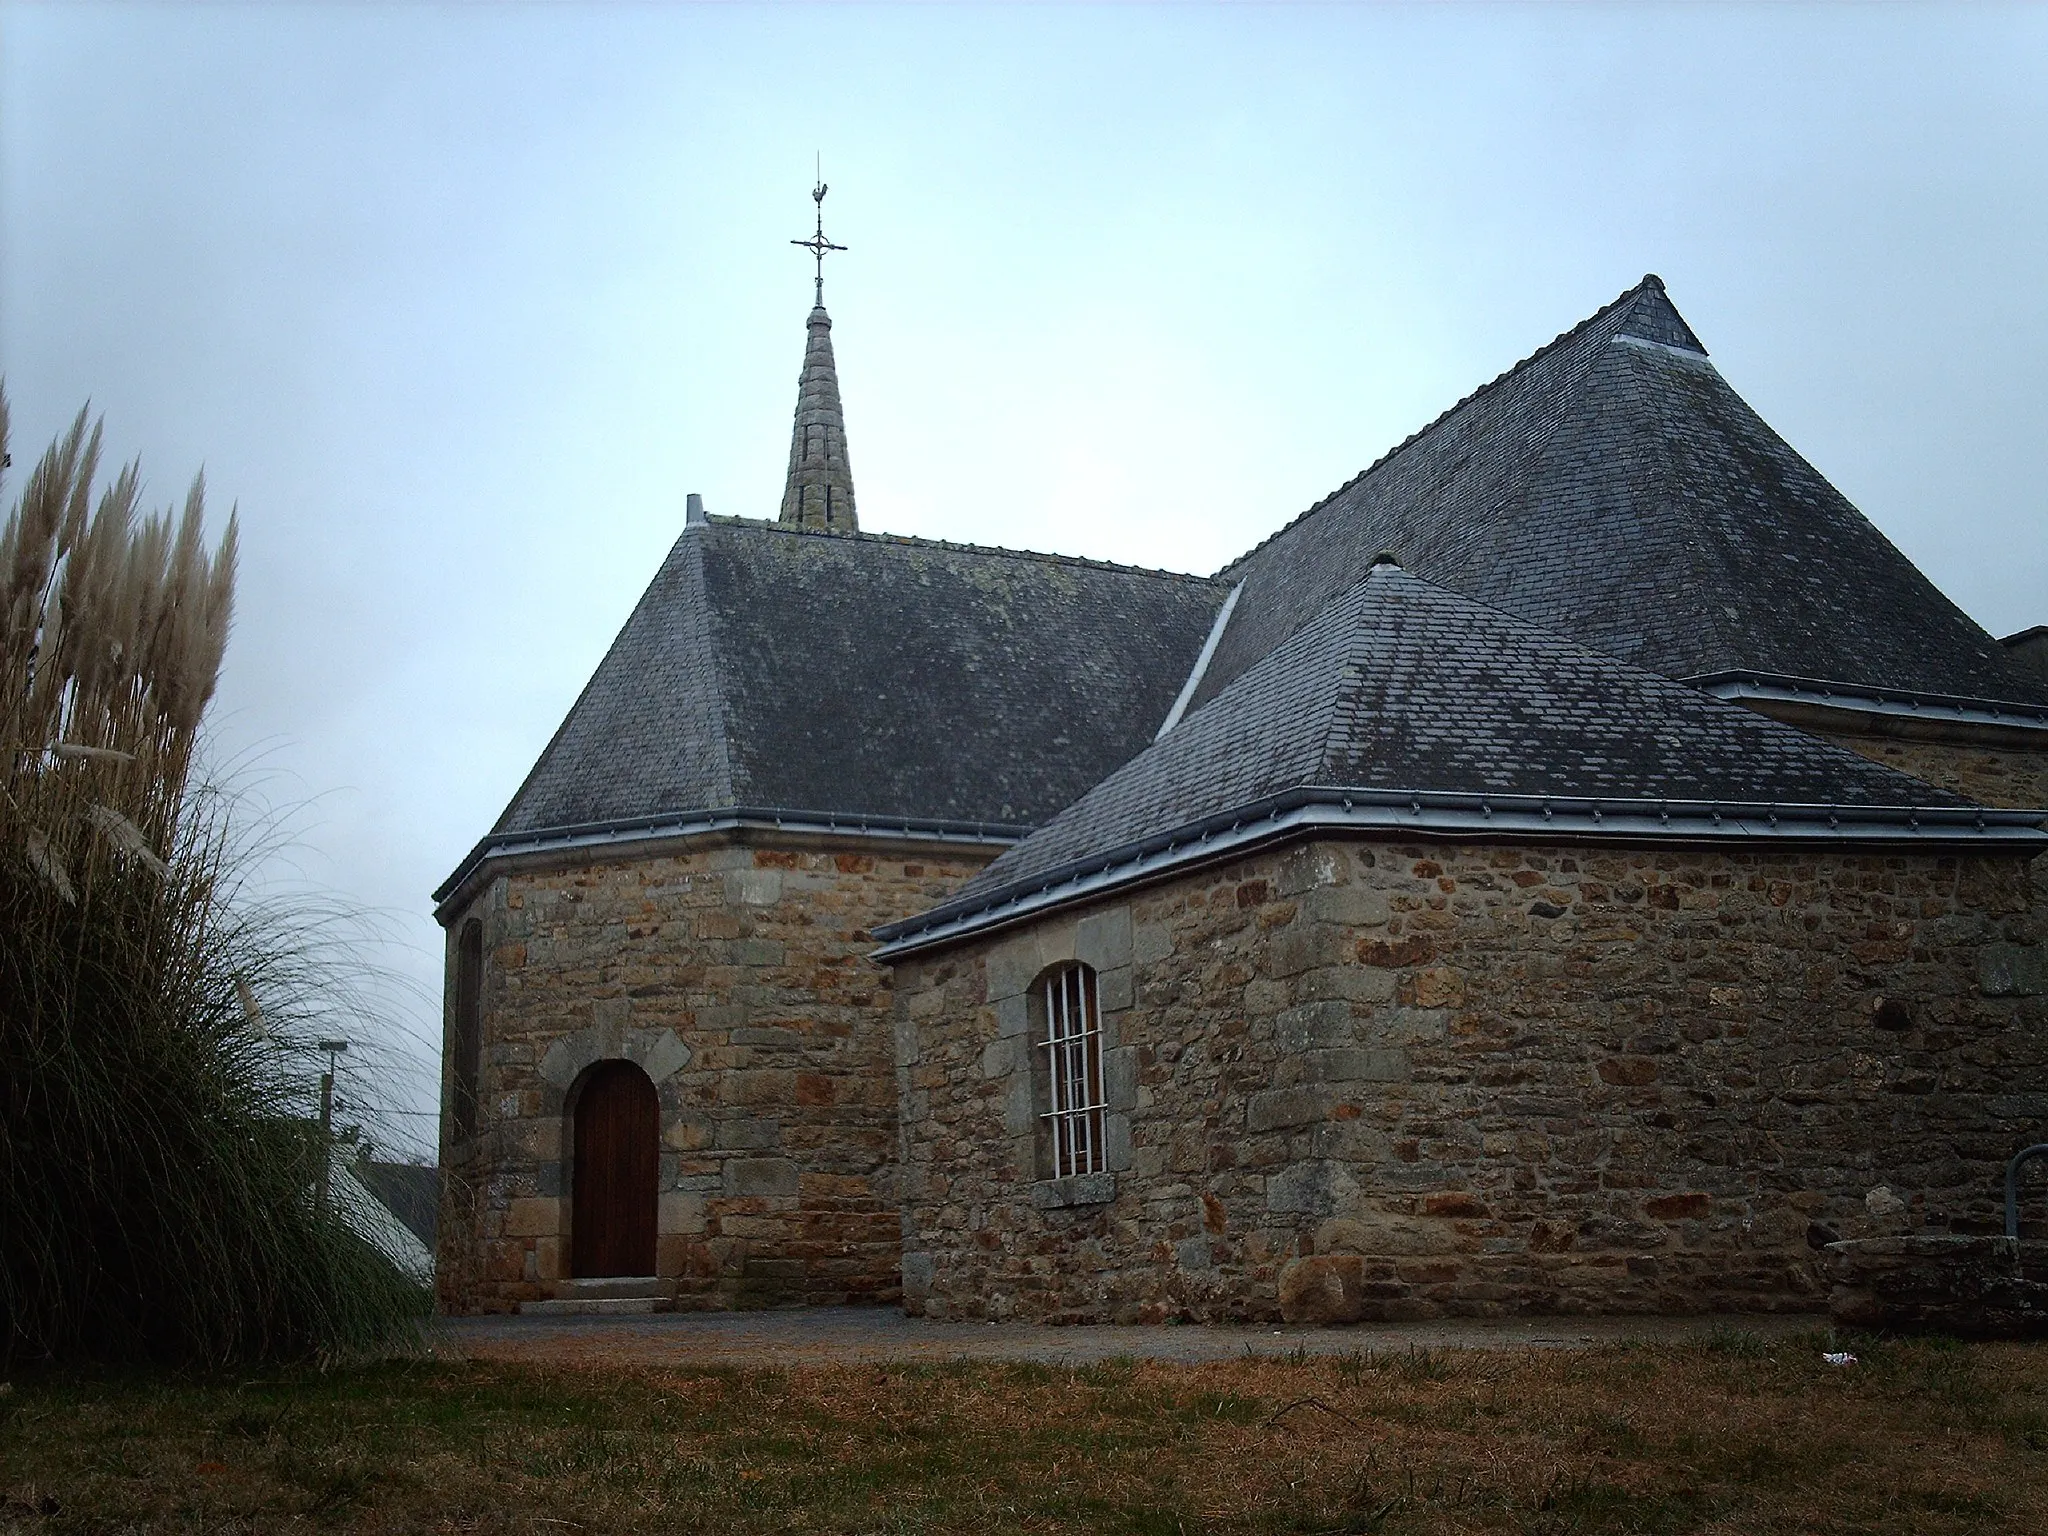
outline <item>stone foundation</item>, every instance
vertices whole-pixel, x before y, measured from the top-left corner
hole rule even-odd
[[[451,1008],[456,934],[471,917],[484,924],[483,1025],[476,1140],[444,1147],[439,1299],[448,1312],[504,1310],[552,1295],[567,1276],[571,1211],[571,1095],[581,1072],[602,1059],[634,1059],[657,1085],[661,1128],[657,1268],[683,1306],[895,1301],[898,1291],[897,1127],[889,1042],[890,976],[868,960],[871,926],[939,903],[986,860],[988,851],[812,842],[733,843],[500,875],[449,923]]]
[[[1836,1240],[1917,1230],[1996,1232],[2004,1159],[2048,1130],[2047,863],[1978,856],[1324,843],[1264,855],[901,963],[896,986],[907,1309],[929,1315],[1093,1322],[1823,1308],[1820,1250]],[[1048,967],[1075,958],[1097,967],[1102,998],[1110,1165],[1084,1199],[1044,1187],[1033,1159],[1028,988]]]

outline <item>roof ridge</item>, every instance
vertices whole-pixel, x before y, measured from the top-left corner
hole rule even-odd
[[[1383,579],[1383,570],[1402,576],[1409,574],[1395,561],[1376,562],[1355,582],[1321,611],[1325,612],[1347,602],[1352,608],[1344,623],[1345,637],[1339,650],[1338,686],[1332,687],[1323,708],[1325,717],[1317,741],[1318,773],[1326,771],[1338,736],[1352,723],[1346,706],[1356,700],[1343,686],[1344,674],[1355,669],[1360,679],[1365,675],[1366,663],[1361,653],[1368,648],[1365,642],[1368,627],[1376,631],[1386,611],[1386,604],[1372,602],[1369,588]],[[1274,654],[1306,632],[1321,614],[1314,615],[1268,654]],[[1234,686],[1247,674],[1243,673],[1229,685]]]
[[[1646,423],[1663,453],[1643,453],[1644,431],[1628,432],[1618,454],[1623,480],[1638,516],[1648,507],[1660,507],[1682,533],[1678,548],[1699,591],[1714,590],[1709,576],[1721,576],[1718,588],[1727,588],[1740,573],[1732,560],[1727,536],[1694,497],[1685,495],[1673,466],[1661,401],[1637,373],[1622,392],[1624,406],[1641,426]],[[1722,654],[1738,654],[1744,637],[1719,602],[1702,604],[1696,611]],[[1666,359],[1626,358],[1619,354],[1601,360],[1603,364],[1654,369],[1671,366]],[[1715,366],[1714,377],[1737,403],[1746,405]],[[1765,431],[1772,430],[1757,417]]]
[[[1106,561],[1054,552],[1024,550],[916,536],[857,530],[828,529],[782,524],[772,520],[748,518],[729,514],[707,514],[707,523],[802,538],[824,538],[993,555],[1073,567],[1161,577],[1228,589],[1219,576]]]
[[[701,548],[687,538],[687,530],[679,535],[624,620],[547,741],[493,823],[489,837],[506,831],[506,823],[538,781],[558,747],[568,738],[573,723],[597,689],[608,662],[624,643],[634,621],[675,561],[679,571],[694,583],[700,598],[705,587]],[[732,799],[731,720],[722,685],[722,668],[711,650],[710,620],[704,603],[690,604],[700,615],[707,657],[713,669],[709,687],[721,714],[717,752],[723,767],[723,783],[728,800]]]
[[[1490,380],[1477,387],[1389,449],[1349,479],[1217,571],[1213,579],[1222,580],[1270,544],[1335,501],[1470,404],[1494,390],[1576,336],[1650,290],[1665,292],[1661,278],[1650,272],[1629,289],[1539,347]]]

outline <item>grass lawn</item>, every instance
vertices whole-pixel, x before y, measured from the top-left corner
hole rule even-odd
[[[0,1401],[0,1531],[569,1531],[1644,1532],[2048,1532],[2048,1347],[1917,1342],[1858,1343],[1859,1366],[1825,1367],[1819,1333],[1767,1342],[1729,1333],[1687,1343],[1560,1351],[1452,1351],[1069,1368],[1009,1363],[644,1371],[421,1362],[254,1377],[28,1373]]]

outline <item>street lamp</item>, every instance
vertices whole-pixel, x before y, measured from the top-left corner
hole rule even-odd
[[[317,1048],[328,1054],[327,1066],[320,1079],[320,1159],[318,1168],[316,1203],[323,1212],[328,1202],[332,1143],[332,1124],[333,1094],[337,1057],[349,1049],[349,1041],[344,1040],[324,1040],[317,1043]]]

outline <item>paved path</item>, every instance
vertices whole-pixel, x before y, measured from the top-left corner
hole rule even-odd
[[[765,1311],[598,1317],[483,1317],[440,1320],[431,1330],[435,1350],[471,1359],[563,1364],[774,1365],[999,1359],[1080,1365],[1120,1357],[1189,1362],[1292,1353],[1339,1354],[1447,1348],[1581,1348],[1630,1340],[1669,1341],[1729,1328],[1774,1338],[1825,1326],[1825,1316],[1797,1314],[1661,1318],[1554,1318],[1316,1327],[1103,1326],[1051,1327],[1017,1323],[930,1322],[884,1308],[803,1308]]]

